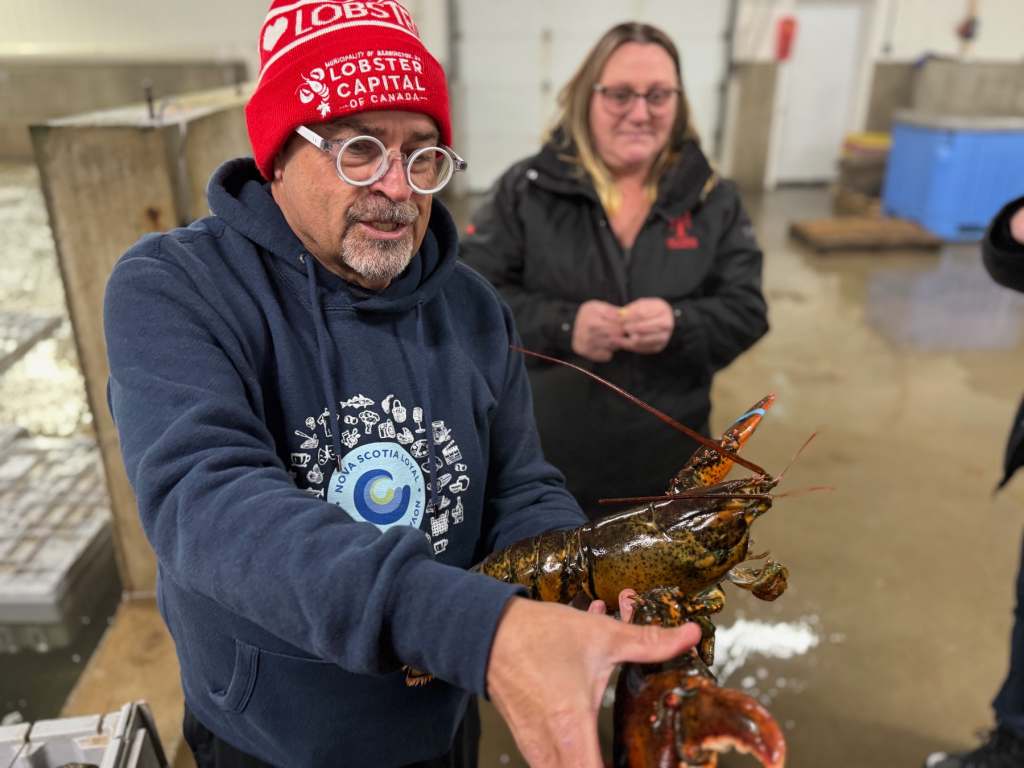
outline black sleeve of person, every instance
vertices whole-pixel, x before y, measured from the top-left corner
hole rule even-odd
[[[982,246],[983,261],[992,278],[1004,286],[1024,293],[1024,244],[1013,239],[1010,228],[1010,220],[1024,205],[1024,196],[1007,204],[992,221],[986,233]],[[1006,485],[1017,469],[1024,465],[1024,402],[1023,400],[1012,423],[1004,459],[1004,474],[996,490]]]

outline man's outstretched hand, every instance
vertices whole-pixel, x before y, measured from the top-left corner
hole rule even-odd
[[[700,638],[700,629],[692,623],[674,629],[626,624],[603,614],[603,606],[584,612],[563,605],[513,598],[507,605],[493,641],[487,675],[488,696],[510,728],[521,753],[532,768],[603,768],[596,724],[600,703],[614,666],[627,661],[653,663],[674,657],[695,646]]]

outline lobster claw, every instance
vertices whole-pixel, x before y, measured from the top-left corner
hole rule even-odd
[[[756,701],[742,692],[718,687],[710,673],[691,653],[670,663],[656,666],[626,665],[621,672],[616,693],[614,761],[615,768],[678,768],[717,765],[717,754],[731,749],[752,755],[766,768],[783,768],[785,760],[786,744],[778,722]]]
[[[687,463],[673,478],[667,491],[669,495],[695,488],[712,486],[724,480],[733,466],[733,460],[710,448],[702,446],[694,452]],[[766,412],[772,405],[775,399],[775,394],[769,394],[756,403],[736,420],[723,434],[720,441],[721,448],[732,453],[737,453],[755,431]]]

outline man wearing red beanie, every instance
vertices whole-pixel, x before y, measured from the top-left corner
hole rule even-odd
[[[609,675],[619,661],[662,661],[692,646],[699,634],[693,626],[666,631],[612,621],[597,604],[588,612],[523,599],[524,589],[466,570],[489,552],[545,531],[577,526],[585,520],[558,473],[542,456],[512,316],[486,281],[457,260],[457,233],[450,215],[433,197],[465,163],[453,149],[444,71],[423,46],[410,15],[397,1],[275,0],[260,33],[261,72],[246,113],[254,157],[227,162],[213,175],[208,192],[212,215],[186,228],[145,237],[120,259],[108,283],[104,320],[110,365],[109,400],[143,525],[158,558],[160,607],[177,647],[186,704],[185,733],[200,768],[211,766],[475,766],[479,728],[473,695],[490,696],[532,766],[601,766],[595,716]],[[431,673],[431,683],[407,686],[404,665]]]

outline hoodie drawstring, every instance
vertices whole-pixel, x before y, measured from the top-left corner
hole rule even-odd
[[[428,483],[430,500],[428,506],[433,510],[438,510],[437,499],[436,478],[438,473],[432,427],[430,395],[430,389],[427,385],[421,392],[423,403],[425,423],[429,426],[427,438],[429,477]],[[421,351],[425,349],[422,310],[422,303],[418,302],[416,306],[416,339],[417,349]]]
[[[299,257],[306,269],[310,304],[316,333],[320,380],[325,394],[329,399],[329,413],[334,422],[334,428],[330,430],[333,449],[336,456],[336,465],[341,472],[341,445],[338,433],[341,423],[338,415],[334,410],[339,402],[331,367],[328,350],[332,349],[324,315],[324,311],[319,299],[315,265],[310,254],[303,254]],[[430,394],[430,387],[424,387],[418,394],[422,397],[425,423],[431,426],[426,439],[427,447],[429,503],[428,507],[433,510],[437,509],[437,475],[438,471],[435,445],[433,440]],[[416,346],[419,351],[425,350],[422,303],[417,302],[416,307]]]
[[[309,290],[309,297],[314,325],[316,331],[319,372],[324,393],[328,400],[328,415],[333,418],[333,429],[327,427],[331,437],[337,469],[341,470],[341,445],[338,433],[341,427],[340,419],[335,410],[339,402],[331,370],[329,356],[330,341],[322,306],[319,299],[315,265],[312,256],[308,254],[300,254],[299,259],[305,265]]]

